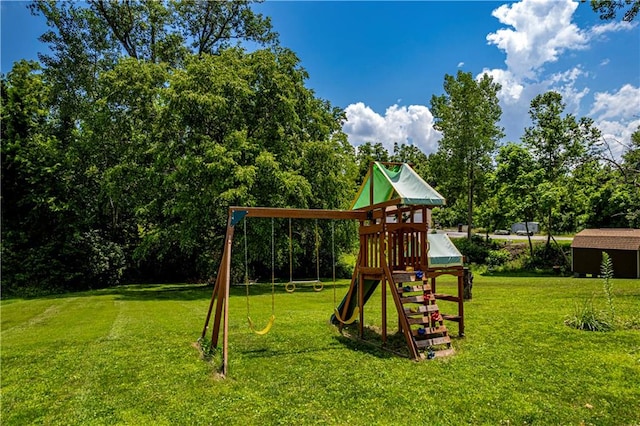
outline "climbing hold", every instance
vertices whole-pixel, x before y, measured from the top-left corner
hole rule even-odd
[[[426,331],[424,328],[419,328],[417,331],[420,336],[425,335]]]
[[[403,289],[403,291],[407,292],[411,291],[411,287],[409,286],[405,286]]]
[[[435,352],[431,349],[428,350],[427,359],[431,360],[431,359],[435,358]]]
[[[416,271],[415,274],[417,279],[422,279],[424,275],[423,272],[424,271]]]

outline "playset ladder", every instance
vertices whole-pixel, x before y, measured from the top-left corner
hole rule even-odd
[[[451,341],[448,330],[444,324],[444,319],[440,312],[436,302],[436,298],[428,279],[424,279],[417,281],[412,281],[412,275],[402,271],[393,271],[390,283],[399,316],[401,316],[400,325],[408,329],[403,330],[411,353],[417,358],[422,359],[452,355],[454,351],[451,345]]]

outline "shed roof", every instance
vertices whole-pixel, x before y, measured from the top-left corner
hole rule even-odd
[[[410,205],[440,206],[445,204],[445,198],[429,185],[406,163],[387,163],[375,162],[366,176],[352,205],[352,209],[366,208],[372,204],[377,204],[387,201],[397,199],[399,204]],[[370,199],[370,187],[373,183],[373,203]]]
[[[640,250],[640,229],[615,229],[586,229],[576,234],[571,245],[572,248],[586,248],[636,251]]]

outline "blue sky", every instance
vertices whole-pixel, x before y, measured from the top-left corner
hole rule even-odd
[[[394,142],[415,144],[428,153],[433,152],[441,135],[431,127],[433,118],[429,109],[431,96],[443,94],[444,74],[454,74],[460,69],[476,76],[488,71],[503,87],[500,97],[507,140],[518,141],[529,121],[528,114],[529,103],[534,96],[549,90],[560,91],[567,105],[566,112],[593,118],[617,151],[622,149],[614,141],[625,143],[640,123],[640,28],[638,23],[602,22],[586,3],[566,0],[524,0],[517,2],[472,1],[420,2],[308,2],[268,1],[255,7],[258,11],[271,17],[274,28],[280,35],[281,44],[296,52],[309,75],[308,85],[322,98],[346,110],[348,120],[343,128],[354,146],[366,141],[381,142],[390,149]],[[31,16],[26,9],[26,2],[2,2],[2,49],[0,59],[3,73],[9,71],[13,61],[22,58],[36,59],[43,46],[36,40],[45,28],[41,18]]]

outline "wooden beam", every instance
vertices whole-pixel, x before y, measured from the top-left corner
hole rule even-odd
[[[231,225],[231,215],[229,218],[229,227],[231,231],[226,243],[227,245],[226,249],[228,249],[226,260],[226,268],[224,280],[223,279],[224,291],[224,323],[223,346],[223,361],[221,372],[222,376],[225,377],[228,369],[228,351],[229,317],[229,296],[230,284],[231,262],[231,255],[233,235],[233,228]]]
[[[362,220],[366,220],[366,211],[354,210],[339,210],[317,209],[274,208],[266,207],[251,207],[233,206],[228,209],[231,213],[235,211],[242,211],[246,212],[246,217],[269,218],[315,219]]]

